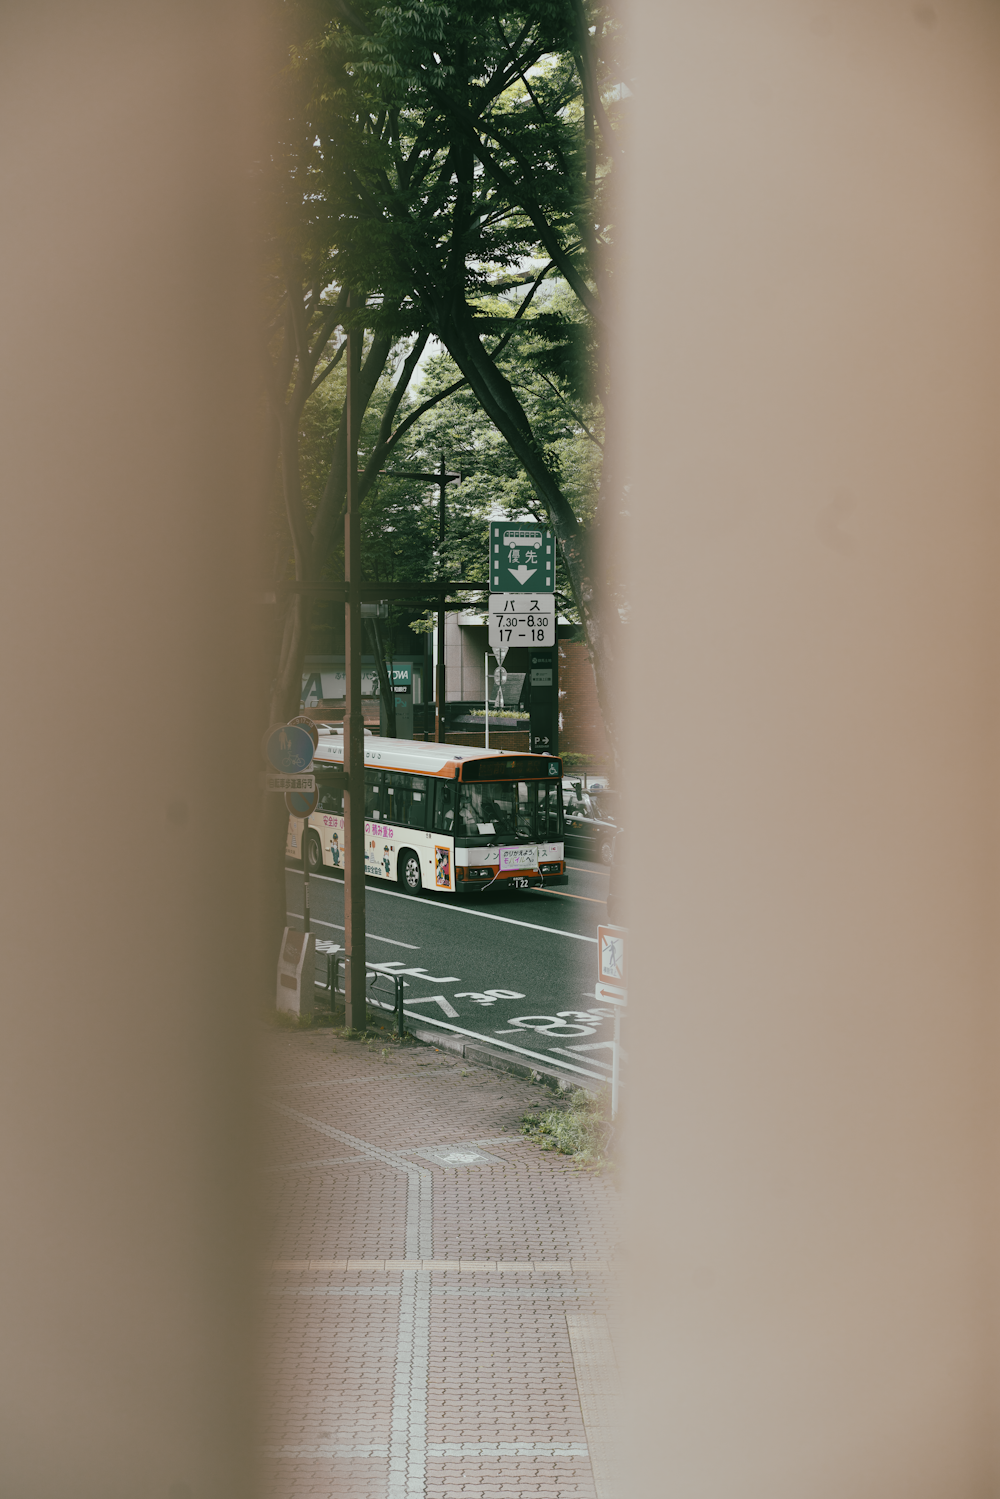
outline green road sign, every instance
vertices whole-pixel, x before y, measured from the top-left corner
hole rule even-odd
[[[555,563],[554,540],[550,529],[530,521],[506,522],[492,521],[490,525],[490,592],[523,593],[529,588],[544,593],[552,593],[554,589]]]

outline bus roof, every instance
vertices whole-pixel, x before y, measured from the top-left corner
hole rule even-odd
[[[453,745],[412,740],[373,737],[364,740],[364,758],[366,766],[407,771],[425,775],[455,777],[462,763],[474,760],[511,758],[511,752],[465,745]],[[325,763],[342,765],[344,760],[344,738],[341,734],[321,735],[313,762],[318,766]],[[537,755],[531,757],[545,763],[551,756]],[[518,760],[526,758],[526,752],[516,752]]]

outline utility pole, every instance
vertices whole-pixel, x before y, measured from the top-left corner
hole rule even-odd
[[[366,1030],[365,847],[364,725],[361,691],[361,587],[360,502],[357,468],[358,430],[358,403],[363,333],[349,328],[347,335],[347,461],[344,547],[346,699],[344,725],[344,767],[347,775],[344,796],[345,838],[345,1028],[360,1031]],[[351,310],[355,298],[349,293],[347,307]]]

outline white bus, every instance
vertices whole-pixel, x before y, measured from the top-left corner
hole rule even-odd
[[[562,765],[558,757],[407,740],[371,737],[365,739],[365,874],[396,883],[411,894],[423,889],[468,894],[489,888],[521,888],[567,884],[563,842]],[[341,734],[322,735],[313,761],[320,795],[317,810],[306,820],[290,817],[285,853],[300,863],[304,854],[311,872],[344,867],[345,833],[342,790],[323,784],[323,768],[343,765],[344,741]]]

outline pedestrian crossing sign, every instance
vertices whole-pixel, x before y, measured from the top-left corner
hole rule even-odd
[[[625,990],[627,986],[627,929],[618,926],[598,925],[598,979],[604,983]]]

